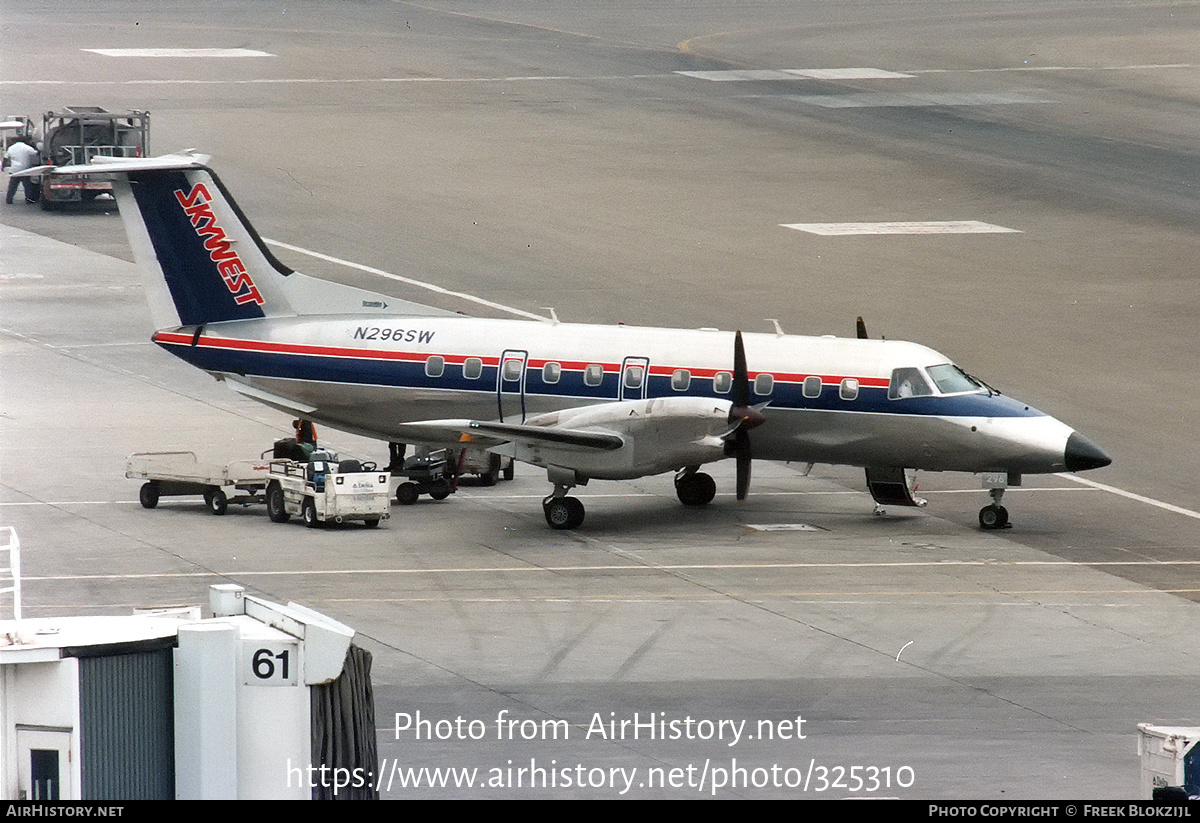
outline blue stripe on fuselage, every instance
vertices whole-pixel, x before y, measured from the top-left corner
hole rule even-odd
[[[427,377],[424,361],[376,360],[365,358],[252,351],[160,342],[164,349],[203,370],[269,378],[427,390],[475,391],[495,395],[497,383],[497,366],[484,366],[479,379],[464,378],[462,366],[447,363],[442,377]],[[978,393],[888,400],[886,388],[861,387],[856,400],[842,400],[837,383],[824,386],[819,398],[804,398],[801,384],[775,380],[773,393],[768,398],[751,394],[752,405],[770,401],[770,408],[943,417],[1038,417],[1044,414],[1012,398],[997,394]],[[526,369],[524,394],[532,397],[561,398],[569,403],[616,401],[620,375],[607,371],[600,386],[585,386],[582,370],[563,369],[558,383],[544,383],[540,369]],[[647,396],[652,397],[694,396],[731,399],[731,394],[714,392],[712,379],[693,377],[688,391],[673,391],[670,376],[648,375]]]

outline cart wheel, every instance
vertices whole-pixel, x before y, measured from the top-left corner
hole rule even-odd
[[[276,482],[272,482],[267,491],[267,508],[269,517],[272,522],[281,523],[286,522],[291,518],[285,507],[284,496],[281,486]]]
[[[228,502],[225,494],[220,488],[212,487],[205,494],[205,501],[210,511],[215,515],[225,515]]]
[[[148,481],[141,486],[139,493],[139,499],[141,504],[144,508],[151,509],[155,508],[159,501],[159,495],[160,493],[158,483],[154,481]]]
[[[379,526],[380,520],[379,518],[364,518],[364,525],[368,528],[376,528]]]
[[[302,518],[305,524],[309,528],[319,528],[321,523],[317,516],[314,503],[311,498],[306,498],[303,503],[301,509]]]
[[[450,482],[443,478],[436,481],[429,493],[434,500],[443,500],[448,497],[452,490]]]
[[[399,485],[396,491],[396,498],[398,502],[403,505],[411,505],[417,502],[419,495],[419,490],[416,484],[411,482],[406,482]]]

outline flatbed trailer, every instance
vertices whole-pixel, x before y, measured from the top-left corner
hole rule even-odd
[[[202,495],[209,510],[216,515],[223,515],[230,503],[242,505],[261,504],[266,502],[266,490],[269,479],[269,461],[263,459],[233,461],[224,465],[200,463],[193,451],[163,451],[131,454],[127,459],[126,478],[146,480],[138,493],[141,506],[154,509],[162,496],[178,496]]]

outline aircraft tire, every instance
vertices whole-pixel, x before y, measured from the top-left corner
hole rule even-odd
[[[158,504],[160,495],[158,483],[154,481],[149,481],[142,485],[139,491],[139,501],[144,508],[151,509],[155,508]]]
[[[404,505],[412,505],[416,503],[420,493],[417,485],[411,482],[401,483],[397,488],[396,493],[397,503]]]
[[[284,495],[281,486],[276,482],[272,482],[269,486],[267,492],[267,505],[268,515],[271,521],[277,523],[286,523],[290,519],[290,515],[286,510],[284,500]]]
[[[311,499],[306,498],[303,503],[301,509],[301,515],[306,527],[314,529],[321,527],[321,522],[318,518],[315,509],[315,505]]]
[[[711,476],[702,472],[695,472],[680,479],[675,485],[678,498],[685,506],[705,506],[714,499],[716,491],[716,484]]]
[[[205,502],[211,513],[218,516],[224,515],[226,513],[228,501],[224,492],[220,488],[212,487],[205,494]]]
[[[572,530],[578,528],[584,520],[585,512],[582,502],[575,498],[569,497],[553,498],[544,505],[544,512],[548,525],[554,530]]]
[[[364,523],[365,527],[373,529],[378,527],[380,522],[380,518],[365,518]]]
[[[1009,524],[1009,516],[1005,507],[992,504],[982,508],[979,513],[979,519],[980,527],[985,530],[993,530],[1006,528]]]
[[[501,474],[503,480],[510,481],[514,479],[514,465],[511,461],[502,469]]]

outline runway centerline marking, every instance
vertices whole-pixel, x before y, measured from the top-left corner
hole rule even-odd
[[[159,58],[218,58],[273,57],[277,55],[262,51],[240,48],[103,48],[99,49],[80,49],[84,51],[110,57]]]
[[[780,224],[780,226],[812,234],[826,236],[867,235],[895,235],[900,234],[915,235],[948,234],[1009,233],[1024,233],[1019,230],[973,220],[960,220],[958,221],[907,221],[885,222],[809,223]]]

